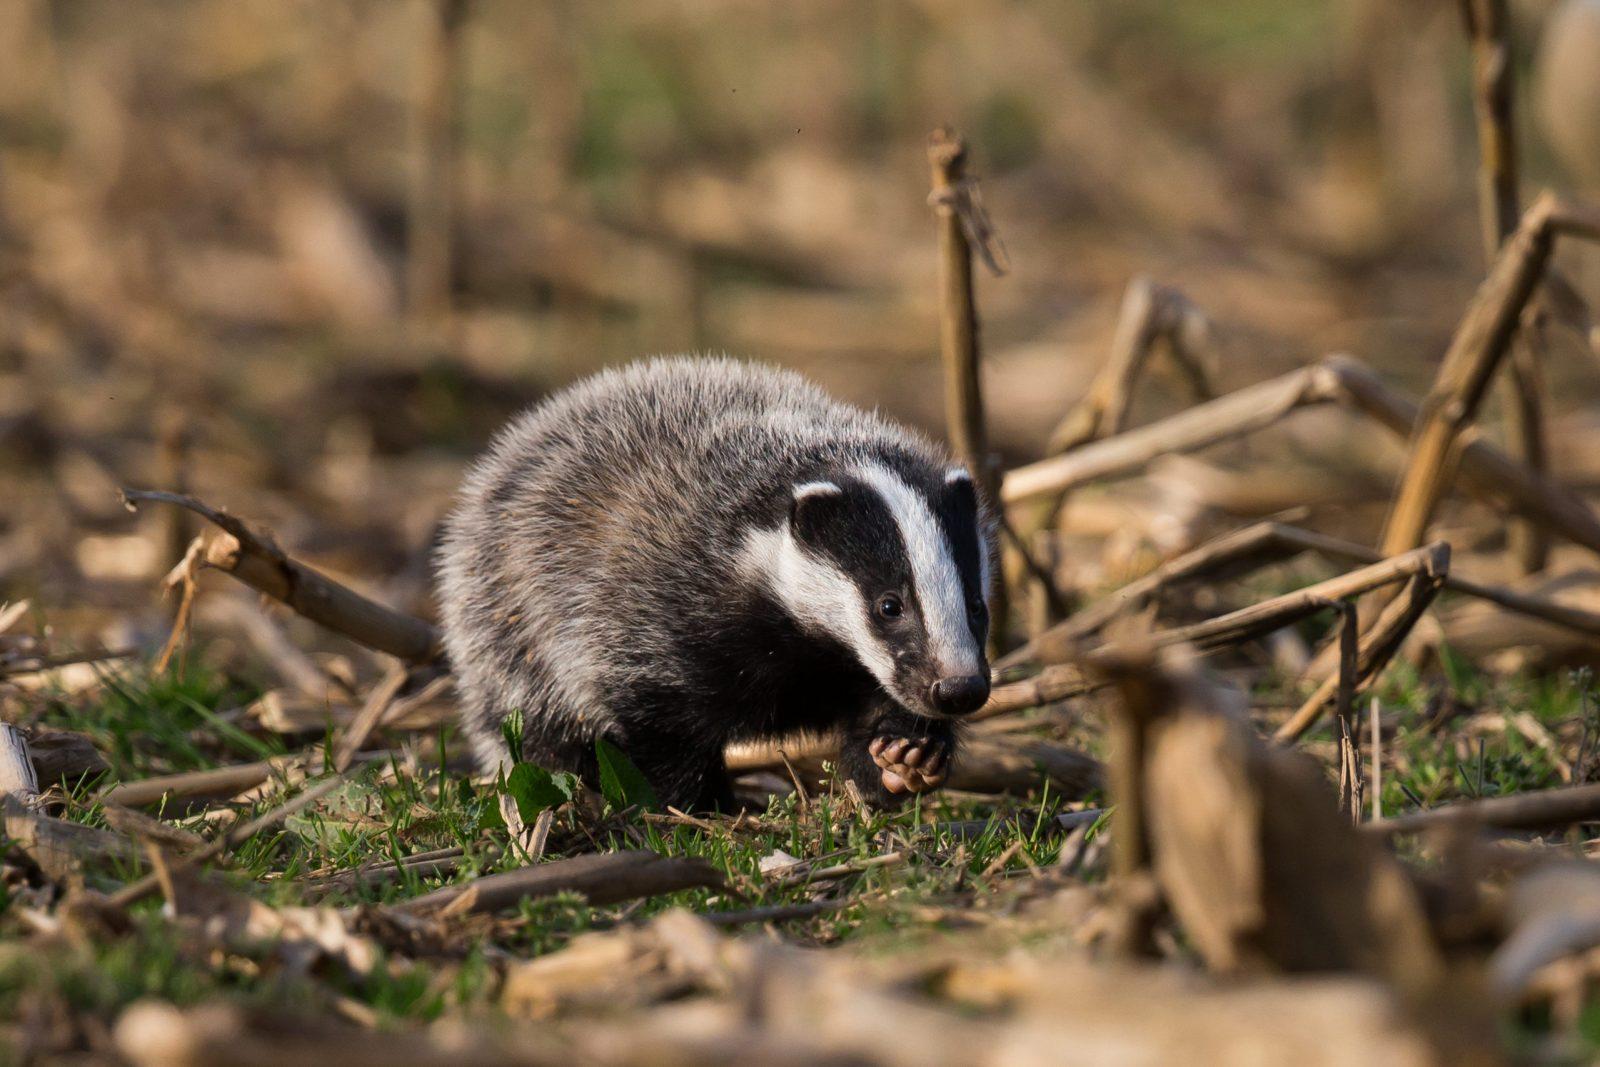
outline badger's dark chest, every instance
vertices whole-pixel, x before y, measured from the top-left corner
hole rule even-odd
[[[767,737],[805,730],[826,730],[859,711],[879,687],[851,652],[831,639],[804,632],[776,603],[759,597],[741,605],[742,609],[718,625],[685,632],[680,637],[687,658],[701,667],[695,673],[695,684],[707,713],[717,716],[728,740]]]

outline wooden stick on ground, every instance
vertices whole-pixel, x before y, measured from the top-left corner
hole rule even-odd
[[[1566,826],[1577,823],[1600,820],[1600,783],[1460,802],[1365,824],[1367,832],[1390,836],[1421,831],[1458,822],[1503,830],[1528,830]]]
[[[135,842],[121,834],[51,816],[34,810],[15,794],[0,796],[0,825],[6,838],[31,859],[47,877],[60,884],[69,884],[81,879],[84,866],[101,863],[124,865],[138,861],[141,851]]]
[[[927,148],[932,174],[930,201],[938,220],[940,254],[941,332],[947,431],[953,451],[977,479],[987,501],[999,501],[999,474],[989,452],[982,397],[979,331],[973,282],[972,259],[975,249],[995,273],[1002,271],[993,251],[992,233],[977,196],[975,182],[966,174],[967,148],[962,137],[942,127],[931,134]],[[1009,615],[1008,592],[1003,581],[995,583],[991,605],[991,645],[1004,649]]]
[[[202,559],[205,565],[228,572],[246,584],[282,602],[305,617],[366,646],[410,662],[426,662],[438,658],[442,652],[438,631],[426,622],[373,601],[319,573],[287,555],[266,531],[253,528],[242,520],[191,497],[164,492],[123,489],[122,496],[130,510],[145,501],[173,504],[201,515],[223,531],[208,542]]]
[[[1079,799],[1101,784],[1104,770],[1098,760],[1066,745],[1030,738],[975,732],[969,734],[952,766],[945,788],[978,793],[1028,795],[1049,782],[1055,795]],[[733,774],[782,768],[786,758],[799,770],[814,777],[821,773],[821,763],[837,756],[837,738],[823,736],[804,743],[789,741],[780,745],[738,746],[728,750],[726,763]],[[1076,666],[1061,668],[1078,681],[1069,693],[1035,689],[1039,699],[1019,700],[1011,710],[1034,706],[1107,684],[1100,680],[1088,680]]]
[[[309,887],[317,891],[349,890],[359,886],[377,886],[403,880],[408,874],[426,877],[449,873],[461,864],[465,856],[465,849],[458,846],[433,850],[404,857],[399,861],[369,862],[357,868],[337,871],[310,881]]]
[[[50,816],[39,809],[39,782],[26,734],[10,723],[0,723],[0,832],[35,863],[46,876],[60,884],[79,880],[85,863],[105,861],[128,862],[138,857],[137,845],[120,834]]]
[[[577,892],[597,906],[698,887],[722,888],[724,883],[721,873],[700,859],[662,856],[650,851],[624,851],[584,855],[546,862],[480,878],[468,884],[441,888],[399,905],[407,911],[428,911],[449,908],[451,914],[495,912],[525,899],[551,896],[561,892]]]
[[[9,723],[0,722],[0,796],[16,800],[26,805],[31,805],[39,793],[39,784],[36,771],[29,753],[27,737],[19,727]]]
[[[1060,744],[1025,738],[1001,738],[972,733],[965,742],[961,756],[952,765],[945,787],[973,793],[1025,795],[1038,790],[1048,781],[1053,795],[1080,799],[1104,784],[1104,769],[1099,761],[1079,751]]]
[[[1059,701],[1089,692],[1101,687],[1104,683],[1085,674],[1077,667],[1067,663],[1047,667],[1033,677],[995,687],[985,705],[970,717],[970,721],[980,721],[1017,711]]]
[[[211,801],[228,799],[265,782],[275,773],[281,773],[283,761],[261,761],[250,763],[146,778],[117,783],[104,791],[99,798],[105,804],[131,808],[147,807],[164,801],[180,811],[191,801]]]

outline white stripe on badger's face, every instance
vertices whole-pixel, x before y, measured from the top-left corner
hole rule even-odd
[[[942,677],[979,675],[982,655],[969,625],[962,580],[947,537],[924,497],[893,472],[879,465],[865,465],[852,473],[879,494],[896,522],[906,549],[932,658]]]
[[[808,629],[833,636],[853,650],[861,663],[886,690],[894,690],[894,659],[871,629],[867,605],[855,583],[828,559],[810,551],[797,542],[788,523],[778,528],[753,530],[747,535],[740,559],[742,570],[766,586],[795,620]],[[809,483],[796,489],[797,499],[803,491],[827,492],[817,487],[829,486],[834,494],[841,491],[830,483]]]

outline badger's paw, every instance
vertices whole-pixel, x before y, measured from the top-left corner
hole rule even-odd
[[[937,788],[944,783],[948,772],[949,750],[946,742],[938,738],[877,736],[870,743],[867,749],[880,770],[882,786],[891,794],[923,793]]]

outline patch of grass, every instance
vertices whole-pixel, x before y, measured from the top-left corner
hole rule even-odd
[[[1387,815],[1463,800],[1567,785],[1562,753],[1587,727],[1592,748],[1600,748],[1600,730],[1592,677],[1588,671],[1566,671],[1496,678],[1465,663],[1445,649],[1438,675],[1428,677],[1401,661],[1390,666],[1375,692],[1387,721],[1399,720],[1392,735],[1386,738],[1382,805]],[[1363,725],[1360,738],[1364,765],[1370,758],[1369,739]],[[1324,721],[1316,736],[1331,740],[1331,725]],[[1369,698],[1361,699],[1364,716]]]
[[[103,684],[86,697],[48,696],[37,722],[43,726],[86,733],[109,761],[115,778],[127,779],[202,769],[229,763],[270,758],[287,752],[281,738],[254,735],[231,720],[229,711],[246,705],[260,693],[198,665],[156,673],[148,665],[140,664],[103,672]]]

